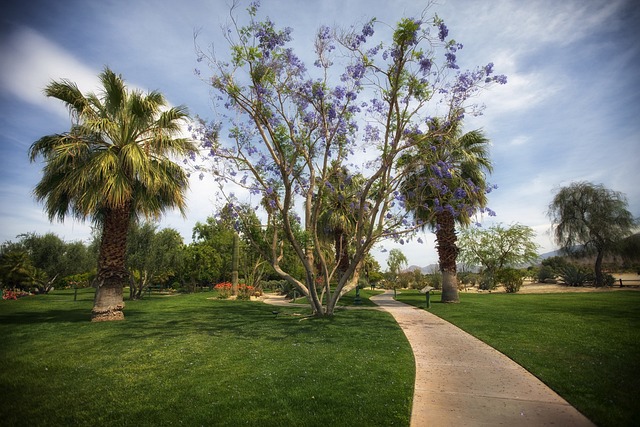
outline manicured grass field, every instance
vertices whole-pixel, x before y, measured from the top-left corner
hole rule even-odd
[[[461,294],[461,304],[442,304],[438,295],[432,296],[431,312],[465,330],[513,359],[539,378],[598,425],[615,427],[640,425],[640,330],[640,291],[614,291],[601,293],[519,294]],[[396,299],[420,307],[426,307],[425,295],[414,291],[403,291]]]
[[[414,359],[406,338],[391,316],[382,311],[360,310],[342,311],[331,320],[307,318],[308,308],[279,308],[277,318],[272,312],[277,309],[262,303],[208,299],[213,293],[172,296],[155,295],[142,301],[127,302],[124,322],[94,324],[89,322],[93,292],[85,289],[74,303],[72,291],[56,291],[50,295],[23,298],[17,301],[0,301],[0,396],[0,425],[69,426],[73,425],[120,426],[210,425],[295,426],[385,426],[409,424],[414,378]]]
[[[374,307],[378,306],[368,298],[380,294],[384,292],[384,290],[371,290],[370,288],[360,289],[360,299],[359,303],[356,303],[356,292],[354,289],[341,297],[337,304],[337,308],[351,306]],[[306,297],[298,297],[295,301],[296,303],[307,304],[310,302]]]

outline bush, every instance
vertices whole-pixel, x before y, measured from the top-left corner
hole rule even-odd
[[[560,282],[568,286],[582,286],[588,282],[592,282],[594,278],[593,277],[593,273],[587,268],[578,266],[574,264],[567,264],[559,269]]]
[[[232,288],[232,284],[229,282],[222,282],[224,283],[219,283],[214,286],[214,290],[218,291],[218,298],[223,299],[229,298],[231,296]]]
[[[604,274],[603,278],[604,282],[604,285],[608,287],[612,287],[616,281],[616,279],[610,274]]]
[[[253,296],[255,292],[255,288],[252,286],[244,284],[239,284],[238,287],[237,296],[236,296],[238,300],[250,300],[251,296]]]
[[[439,273],[434,273],[426,275],[426,282],[428,285],[433,287],[434,289],[439,290],[442,288],[442,274],[438,272]]]
[[[496,287],[496,283],[494,275],[490,272],[486,271],[480,275],[479,280],[479,289],[482,290],[494,290]]]
[[[515,293],[519,291],[522,285],[525,275],[523,271],[517,269],[511,268],[505,268],[497,272],[495,277],[497,282],[502,283],[507,293]]]
[[[261,288],[266,291],[281,291],[286,284],[287,283],[289,283],[285,280],[263,280],[259,283],[261,283]]]
[[[466,286],[467,285],[474,286],[477,284],[478,280],[478,274],[469,272],[462,272],[457,275],[458,279],[460,283]]]
[[[551,280],[555,280],[556,275],[553,268],[551,266],[547,265],[542,265],[538,271],[537,274],[536,278],[538,283],[549,283],[546,281]]]

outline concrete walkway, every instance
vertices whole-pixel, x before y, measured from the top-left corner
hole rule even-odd
[[[394,316],[410,342],[416,362],[416,374],[411,423],[411,427],[478,426],[595,426],[589,420],[534,376],[503,354],[451,324],[424,310],[393,300],[393,291],[388,291],[370,299]]]

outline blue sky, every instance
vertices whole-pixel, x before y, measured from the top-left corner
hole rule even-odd
[[[509,83],[482,93],[480,101],[487,105],[483,116],[467,121],[467,130],[482,128],[492,142],[491,153],[495,171],[489,180],[500,188],[490,194],[490,206],[498,216],[483,219],[484,226],[497,222],[526,224],[536,231],[541,253],[555,249],[545,211],[557,188],[582,179],[625,193],[633,216],[640,216],[640,34],[640,3],[634,0],[529,0],[440,0],[430,8],[446,21],[451,36],[465,45],[459,56],[463,69],[494,62],[496,72],[508,75]],[[96,76],[106,65],[123,76],[130,86],[164,93],[172,105],[186,104],[192,113],[213,119],[209,89],[192,71],[197,66],[193,35],[197,29],[200,43],[222,49],[226,46],[220,28],[228,19],[227,1],[108,0],[10,1],[0,5],[0,242],[14,240],[19,233],[52,231],[68,241],[89,239],[90,225],[70,220],[51,224],[30,193],[40,178],[41,165],[28,163],[27,148],[41,136],[69,129],[68,112],[56,101],[41,94],[48,81],[64,78],[77,82],[83,92],[96,90]],[[307,50],[315,29],[322,24],[347,25],[366,22],[371,16],[392,26],[401,16],[419,16],[426,3],[413,0],[317,0],[312,2],[288,0],[262,0],[262,12],[281,26],[292,26],[295,45]],[[216,188],[211,179],[192,180],[187,219],[174,212],[167,215],[160,226],[176,228],[189,243],[193,226],[213,213]],[[387,249],[399,247],[413,265],[425,266],[437,260],[432,233],[425,232],[423,244],[385,244]],[[385,268],[386,255],[376,250],[375,255]]]

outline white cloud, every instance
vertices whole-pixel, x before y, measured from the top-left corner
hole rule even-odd
[[[60,103],[52,102],[43,95],[43,90],[47,84],[54,80],[66,78],[78,84],[82,91],[84,87],[93,90],[98,83],[96,72],[85,65],[68,52],[48,40],[34,30],[26,27],[20,27],[5,39],[0,47],[0,55],[3,59],[0,63],[0,85],[1,89],[24,101],[58,114],[66,114],[66,110],[62,107]]]

